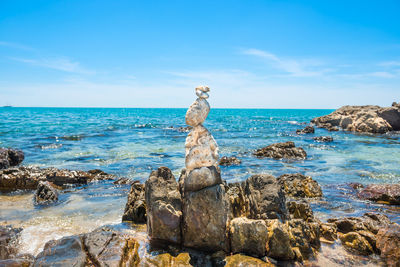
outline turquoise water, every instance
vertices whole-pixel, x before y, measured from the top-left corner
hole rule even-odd
[[[279,110],[245,109],[212,109],[205,125],[212,133],[220,148],[220,156],[236,156],[242,160],[241,166],[221,167],[223,178],[229,181],[241,181],[256,173],[269,173],[277,176],[286,173],[300,172],[311,176],[321,184],[325,197],[312,203],[316,215],[323,220],[329,217],[338,216],[360,215],[366,211],[378,211],[386,214],[394,220],[400,223],[400,209],[356,200],[345,185],[350,182],[373,183],[398,183],[400,179],[400,134],[372,135],[361,135],[342,132],[329,132],[323,129],[316,129],[316,134],[296,135],[296,129],[303,128],[312,118],[330,113],[333,110]],[[177,177],[184,166],[184,144],[187,133],[177,131],[178,127],[185,126],[184,117],[187,109],[117,109],[89,108],[0,108],[0,146],[19,148],[25,152],[25,165],[88,170],[95,168],[99,168],[107,172],[137,180],[144,181],[152,170],[162,165],[171,168]],[[103,224],[119,222],[125,205],[128,186],[117,187],[108,182],[102,182],[83,188],[78,188],[63,194],[60,204],[44,209],[38,209],[33,206],[30,192],[24,192],[1,195],[2,199],[0,220],[10,222],[31,230],[24,230],[27,242],[34,242],[38,225],[46,233],[51,232],[57,236],[84,231]],[[308,154],[307,160],[296,161],[265,159],[258,159],[251,155],[253,150],[273,143],[293,140],[296,145],[304,148]],[[322,135],[331,135],[335,142],[327,143],[317,143],[311,138]],[[37,252],[36,248],[26,251]],[[39,242],[37,247],[41,246],[43,242]],[[7,204],[13,202],[12,207]]]

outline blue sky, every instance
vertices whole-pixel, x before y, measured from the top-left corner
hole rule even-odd
[[[387,106],[400,99],[400,1],[214,1],[53,1],[36,1],[0,0],[0,105],[29,106],[124,107],[187,107],[195,98],[194,87],[201,84],[210,85],[210,103],[213,108],[334,108],[348,104],[377,104]]]

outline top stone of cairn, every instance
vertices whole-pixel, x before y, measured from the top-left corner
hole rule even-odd
[[[186,124],[194,127],[199,125],[203,123],[209,114],[210,108],[209,104],[206,99],[209,97],[207,92],[211,91],[210,90],[209,87],[205,86],[200,86],[195,88],[195,90],[198,97],[195,101],[189,108],[186,114]]]

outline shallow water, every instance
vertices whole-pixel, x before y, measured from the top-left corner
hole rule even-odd
[[[329,132],[323,129],[316,129],[316,134],[296,135],[294,130],[304,127],[312,118],[330,113],[333,110],[281,110],[237,109],[212,109],[205,125],[212,133],[220,148],[220,155],[235,155],[243,160],[241,166],[221,167],[223,178],[231,182],[243,180],[256,173],[267,173],[275,175],[298,172],[311,176],[321,184],[325,198],[311,203],[316,214],[322,221],[329,217],[359,215],[371,210],[384,213],[396,222],[400,222],[400,208],[360,201],[354,198],[346,184],[350,182],[373,183],[399,183],[400,177],[400,134],[374,135],[360,135],[341,132]],[[177,177],[184,166],[184,144],[187,133],[178,131],[176,127],[185,126],[184,119],[186,109],[124,109],[80,108],[0,108],[0,146],[20,148],[25,152],[25,165],[88,170],[97,167],[107,172],[144,182],[151,170],[163,165],[171,168]],[[120,223],[129,186],[115,186],[110,182],[99,182],[88,186],[76,188],[62,194],[58,204],[47,207],[34,207],[31,192],[18,192],[0,195],[0,223],[24,227],[21,251],[37,254],[46,241],[66,235],[87,232],[101,225]],[[293,141],[307,151],[308,159],[300,161],[292,161],[254,158],[251,153],[255,149],[277,142]],[[333,143],[317,143],[311,137],[330,134],[334,139]]]

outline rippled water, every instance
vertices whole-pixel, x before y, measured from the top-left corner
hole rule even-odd
[[[242,160],[241,166],[221,167],[223,178],[229,181],[241,181],[256,173],[267,173],[275,175],[298,172],[311,176],[322,185],[325,198],[312,204],[317,216],[323,220],[329,217],[340,216],[360,215],[366,211],[377,211],[387,214],[393,221],[400,222],[400,208],[360,201],[353,198],[345,184],[350,182],[373,183],[398,183],[400,179],[400,134],[374,135],[360,135],[341,132],[329,132],[323,129],[316,129],[316,134],[296,135],[294,130],[304,127],[312,118],[330,113],[333,110],[272,110],[250,109],[212,109],[205,125],[212,133],[220,148],[220,155],[235,155]],[[178,127],[185,126],[184,119],[186,109],[122,109],[80,108],[0,108],[0,146],[20,148],[25,152],[25,165],[88,170],[97,167],[107,172],[144,182],[151,170],[163,165],[171,168],[177,177],[184,166],[184,144],[187,133],[177,131]],[[101,225],[120,222],[129,186],[115,186],[110,182],[100,182],[93,185],[74,189],[61,195],[59,204],[43,208],[34,207],[32,200],[32,192],[20,192],[0,195],[0,224],[10,223],[24,228],[22,250],[36,254],[46,241],[66,235],[89,231]],[[294,161],[254,158],[251,153],[255,149],[277,142],[293,141],[307,151],[308,159],[300,161]],[[311,137],[330,134],[334,139],[333,143],[317,143]]]

